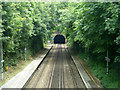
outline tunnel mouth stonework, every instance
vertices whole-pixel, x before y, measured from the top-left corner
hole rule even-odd
[[[65,44],[65,37],[62,35],[56,35],[54,38],[54,44]]]

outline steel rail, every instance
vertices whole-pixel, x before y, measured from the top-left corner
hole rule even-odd
[[[54,64],[50,75],[49,75],[49,79],[46,88],[51,88],[52,85],[52,81],[53,81],[54,70],[55,71],[56,60],[54,60]],[[55,45],[55,49],[57,45]],[[57,55],[54,55],[57,56]],[[56,53],[57,54],[57,53]],[[55,58],[55,57],[54,57]]]
[[[67,51],[72,61],[75,66],[78,73],[79,73],[79,71],[74,61],[73,60],[73,59],[70,53],[67,48],[66,46],[65,50],[66,48],[66,53]],[[84,82],[83,79],[82,80],[80,73],[79,76],[81,79],[85,87],[84,90],[86,90],[86,87]],[[70,65],[70,67],[71,67],[71,66]],[[72,68],[71,69],[72,71]],[[77,86],[77,83],[76,84]]]
[[[33,85],[33,87],[36,87],[37,84],[40,79],[41,76],[44,71],[45,66],[44,64],[42,71],[41,72],[37,71],[38,72],[37,75],[39,75],[36,80],[36,81]],[[50,52],[52,53],[49,55],[53,55],[54,50],[54,46]],[[44,62],[43,60],[42,64]],[[47,62],[48,64],[48,61]],[[39,71],[39,68],[38,69]]]
[[[64,71],[61,67],[62,70],[61,73],[63,74],[61,75],[62,81],[61,79],[62,88],[66,87],[64,85]],[[62,46],[62,65],[61,66],[62,68],[64,63],[63,62],[64,59],[63,58],[63,51],[64,47],[63,49],[64,45],[63,43]]]
[[[77,84],[74,77],[72,68],[69,61],[67,59],[67,62],[69,66],[70,70],[70,75],[71,73],[73,83],[76,88],[78,88],[77,85]],[[69,54],[67,52],[66,47],[64,47],[66,52],[66,55],[69,56]]]

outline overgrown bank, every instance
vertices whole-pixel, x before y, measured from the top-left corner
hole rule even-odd
[[[104,88],[118,88],[119,86],[119,74],[118,76],[119,67],[118,69],[119,65],[115,63],[109,63],[109,72],[107,75],[107,70],[106,66],[107,68],[106,63],[107,65],[106,61],[102,62],[98,60],[100,59],[96,59],[95,56],[91,56],[90,52],[89,54],[88,51],[89,50],[85,50],[81,52],[81,51],[80,47],[78,50],[78,47],[75,45],[70,47],[72,47],[72,50],[77,57],[80,57],[78,58],[87,64],[87,65],[91,70],[94,75],[99,79],[101,84],[102,84]]]
[[[54,3],[53,4],[49,3],[39,2],[1,2],[0,5],[1,10],[2,18],[0,25],[1,26],[0,31],[0,40],[2,40],[3,44],[3,49],[4,67],[4,71],[6,66],[16,66],[16,65],[20,60],[24,60],[25,58],[25,51],[26,53],[26,58],[30,58],[29,57],[34,55],[40,50],[43,48],[45,43],[47,43],[47,40],[50,40],[51,36],[51,33],[56,29],[55,26],[57,22],[56,17],[57,19],[57,14]],[[1,54],[2,56],[1,47],[1,42],[0,45],[0,61],[1,59]]]
[[[81,2],[79,3],[69,3],[67,8],[63,10],[60,10],[60,12],[62,12],[60,19],[62,20],[62,23],[60,28],[66,36],[68,41],[68,45],[76,47],[76,51],[79,51],[79,54],[80,58],[84,59],[88,65],[89,66],[90,66],[95,75],[100,79],[104,87],[109,88],[116,88],[120,86],[120,77],[119,79],[120,71],[120,26],[120,2],[110,2],[106,3],[96,2]],[[106,62],[105,57],[107,57],[110,59],[109,66],[109,74],[106,74]]]

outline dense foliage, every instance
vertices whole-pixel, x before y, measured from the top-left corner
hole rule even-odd
[[[35,54],[37,52],[42,48],[43,48],[44,44],[51,36],[52,30],[56,29],[55,26],[57,22],[57,14],[56,9],[54,4],[41,3],[31,2],[19,2],[21,3],[15,2],[2,2],[2,30],[0,30],[0,32],[4,31],[3,34],[4,39],[3,40],[4,55],[4,59],[5,61],[4,66],[9,65],[16,65],[17,63],[20,59],[24,59],[24,53],[25,55],[24,49],[27,48],[27,58],[31,55]]]
[[[68,44],[72,46],[77,47],[77,50],[79,50],[80,54],[86,54],[85,59],[87,56],[87,60],[86,62],[90,63],[88,64],[93,70],[94,73],[95,71],[95,75],[98,76],[102,83],[104,87],[118,87],[118,73],[119,71],[118,66],[119,68],[118,64],[120,61],[120,2],[102,3],[98,2],[100,3],[92,2],[94,3],[83,2],[85,3],[73,3],[69,4],[68,8],[61,10],[62,13],[60,19],[61,17],[62,21],[61,29],[66,36],[68,40]],[[110,69],[110,73],[109,75],[105,75],[106,71],[106,63],[105,58],[107,55],[110,59],[109,67]]]
[[[116,78],[113,79],[110,78],[114,76],[117,77],[118,71],[117,73],[118,67],[117,65],[120,61],[120,2],[102,3],[95,2],[89,3],[91,2],[77,3],[72,2],[70,3],[64,2],[58,3],[36,2],[19,2],[21,3],[15,2],[2,2],[2,29],[0,29],[0,36],[2,33],[3,41],[4,55],[4,59],[5,61],[4,66],[9,65],[16,65],[16,63],[20,60],[24,58],[24,52],[25,46],[27,49],[27,57],[34,54],[44,47],[44,42],[45,44],[48,39],[50,40],[53,32],[57,30],[61,33],[63,33],[66,37],[69,45],[77,47],[77,51],[78,49],[80,54],[84,54],[88,57],[87,61],[95,74],[101,81],[104,87],[117,87],[118,81]],[[106,63],[105,58],[107,55],[110,59],[110,72],[112,73],[107,76],[106,76],[105,72],[106,68]],[[114,81],[114,84],[110,83],[112,79],[113,83]]]
[[[0,14],[0,39],[2,35],[2,28],[1,30],[2,24],[2,15]],[[0,1],[0,13],[2,12],[2,8],[1,3]]]
[[[108,52],[108,54],[111,59],[111,61],[118,62],[120,61],[120,55],[119,57],[120,52],[119,48],[120,44],[120,22],[120,3],[89,3],[85,2],[87,3],[79,3],[74,6],[72,3],[66,10],[62,11],[63,13],[61,16],[63,24],[62,29],[65,31],[63,31],[66,35],[67,36],[70,43],[74,42],[78,42],[80,46],[81,45],[86,48],[89,47],[91,53],[96,54],[100,56],[103,55],[101,58],[106,56],[107,50]],[[64,18],[63,16],[64,14]],[[74,7],[71,7],[72,6]]]

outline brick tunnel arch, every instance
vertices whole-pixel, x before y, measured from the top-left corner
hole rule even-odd
[[[65,37],[62,35],[57,34],[54,38],[54,44],[65,44]]]

